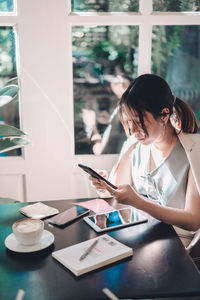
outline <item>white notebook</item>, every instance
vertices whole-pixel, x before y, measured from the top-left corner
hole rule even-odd
[[[107,265],[122,259],[133,255],[133,249],[123,244],[106,234],[99,237],[85,241],[81,243],[70,246],[52,253],[52,256],[56,259],[66,267],[77,276],[78,276],[96,269]],[[94,242],[95,240],[99,240],[98,241],[89,254],[81,261],[80,258],[88,249]]]

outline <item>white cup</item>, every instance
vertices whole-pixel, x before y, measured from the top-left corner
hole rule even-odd
[[[36,244],[39,242],[43,232],[44,228],[44,223],[42,220],[36,219],[27,218],[25,219],[21,219],[17,221],[12,225],[12,229],[15,236],[17,240],[20,244],[27,245],[31,245]]]

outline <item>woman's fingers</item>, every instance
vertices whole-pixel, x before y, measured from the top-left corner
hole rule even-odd
[[[104,187],[102,185],[101,180],[99,180],[99,179],[92,176],[89,176],[89,180],[90,180],[92,186],[97,189],[103,189]],[[103,177],[106,178],[108,177],[108,174],[106,170],[102,170],[96,169],[94,170]]]
[[[95,169],[96,172],[103,177],[106,178],[108,177],[108,172],[105,170],[103,170]]]
[[[126,185],[121,185],[117,186],[117,189],[114,189],[109,185],[105,182],[103,181],[101,181],[101,183],[104,188],[105,189],[109,191],[111,195],[117,199],[117,200],[121,200],[120,201],[125,199],[129,197],[127,196],[130,196],[129,185],[125,184]]]
[[[115,196],[116,192],[117,192],[116,189],[114,189],[109,185],[105,182],[101,180],[101,183],[104,188],[109,191],[111,195]]]
[[[100,180],[92,176],[89,176],[90,182],[92,187],[96,189],[99,189],[100,190],[105,188],[103,187]]]

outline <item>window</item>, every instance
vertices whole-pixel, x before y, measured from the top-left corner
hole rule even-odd
[[[134,26],[99,26],[91,27],[87,26],[81,27],[76,25],[72,29],[73,51],[73,74],[74,96],[75,132],[75,154],[97,154],[104,153],[115,154],[119,152],[125,139],[125,134],[115,109],[118,101],[121,96],[120,86],[128,86],[130,80],[137,75],[138,37],[138,27]],[[106,129],[108,130],[112,118],[112,137],[107,139]]]
[[[200,9],[200,5],[199,0],[180,0],[176,1],[172,0],[153,0],[153,10],[156,11],[164,12],[168,11],[172,12],[191,11],[199,11]]]
[[[72,11],[76,12],[77,11],[81,11],[85,12],[89,11],[98,12],[117,12],[138,11],[139,7],[139,0],[132,1],[130,0],[112,0],[108,1],[102,0],[104,1],[98,0],[100,1],[88,0],[72,0]]]
[[[200,26],[194,25],[179,25],[174,26],[153,26],[152,69],[152,73],[157,74],[166,79],[170,86],[174,95],[184,100],[191,106],[195,113],[199,122],[200,120],[200,89],[199,85],[200,71]]]
[[[14,4],[13,0],[1,0],[0,3],[0,13],[5,12],[12,12],[14,11],[14,7],[15,3]]]
[[[18,85],[16,57],[16,32],[15,27],[11,26],[0,26],[0,90],[1,88],[0,94],[1,98],[0,107],[0,123],[6,124],[20,128],[19,119],[19,108],[18,89]],[[9,16],[14,10],[14,2],[9,0],[7,1],[1,1],[0,6],[0,14],[5,13]],[[17,150],[13,150],[6,153],[0,154],[2,156],[17,156],[21,155],[21,149]],[[4,96],[9,96],[11,100],[6,103],[2,100]]]
[[[200,121],[200,90],[198,81],[200,70],[199,44],[200,24],[199,1],[195,0],[169,0],[165,1],[151,0],[128,1],[80,0],[71,0],[72,13],[68,16],[72,23],[73,88],[74,92],[74,100],[75,154],[112,154],[119,153],[121,145],[125,138],[122,128],[116,126],[116,130],[111,132],[111,124],[112,114],[122,93],[122,88],[118,97],[112,87],[118,84],[118,89],[124,82],[124,87],[137,76],[143,73],[154,73],[161,76],[167,80],[174,94],[187,102],[192,106],[199,121]],[[113,142],[118,140],[119,146]]]

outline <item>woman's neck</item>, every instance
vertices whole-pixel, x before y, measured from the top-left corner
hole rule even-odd
[[[177,139],[177,137],[176,133],[174,129],[171,125],[167,125],[169,126],[166,126],[164,133],[159,139],[152,144],[152,152],[159,152],[162,157],[165,158],[170,154],[173,148],[176,143]]]

